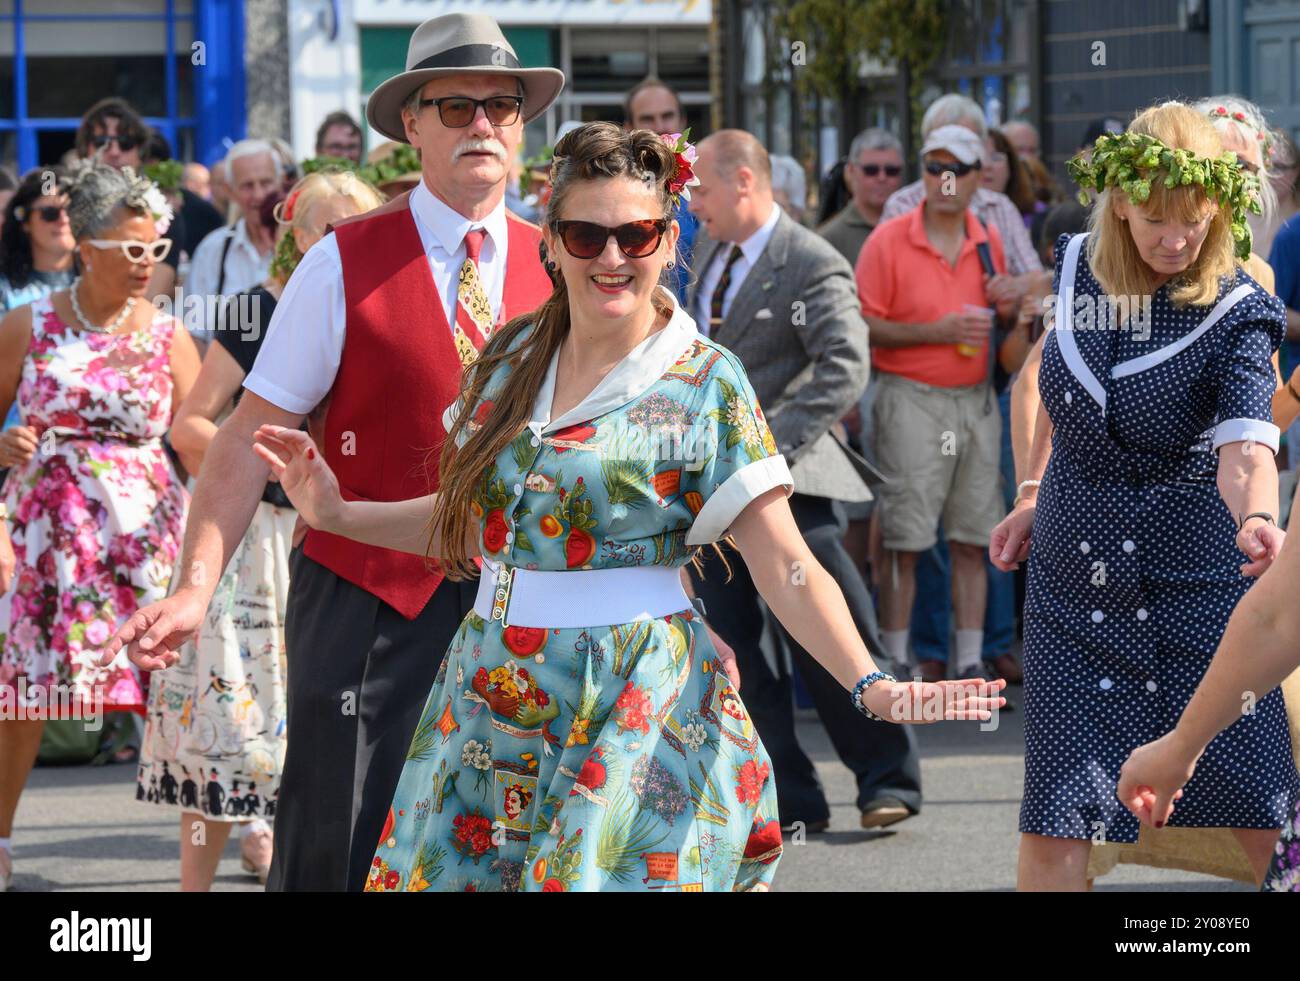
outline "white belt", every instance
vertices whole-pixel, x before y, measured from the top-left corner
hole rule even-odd
[[[680,569],[663,566],[644,566],[593,570],[547,571],[505,566],[485,559],[473,610],[487,621],[499,621],[501,625],[560,629],[619,624],[658,618],[692,608],[692,602],[682,585]]]

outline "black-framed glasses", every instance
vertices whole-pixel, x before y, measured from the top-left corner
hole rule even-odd
[[[419,100],[420,109],[432,105],[437,106],[441,123],[449,128],[463,128],[469,126],[475,118],[479,107],[483,107],[486,118],[495,126],[505,126],[513,124],[519,117],[524,100],[522,96],[495,96],[484,99],[472,99],[463,95]]]
[[[91,138],[90,143],[96,149],[101,149],[105,147],[111,142],[116,142],[120,151],[128,152],[140,145],[140,141],[128,135],[118,135],[101,134]]]
[[[622,253],[629,258],[643,258],[655,253],[669,224],[669,219],[664,219],[632,221],[613,228],[589,222],[564,220],[555,223],[555,228],[566,250],[575,258],[587,260],[596,258],[604,251],[610,237],[614,237]]]
[[[901,165],[882,165],[871,163],[873,164],[857,164],[858,169],[867,177],[874,178],[878,176],[882,172],[888,177],[892,178],[901,175],[903,169]]]
[[[946,173],[951,172],[958,178],[964,177],[971,172],[982,169],[980,163],[966,164],[959,162],[926,161],[923,166],[926,172],[934,176],[941,176]]]

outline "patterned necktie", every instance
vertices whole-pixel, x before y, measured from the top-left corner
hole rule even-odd
[[[738,245],[733,245],[720,278],[711,298],[710,317],[710,334],[714,333],[722,323],[724,317],[723,310],[724,299],[731,280],[731,273],[734,265],[741,258],[743,253]]]
[[[479,278],[478,261],[485,233],[482,228],[467,230],[465,237],[466,258],[461,267],[458,279],[456,321],[454,328],[454,342],[463,367],[472,364],[495,328],[490,305]]]

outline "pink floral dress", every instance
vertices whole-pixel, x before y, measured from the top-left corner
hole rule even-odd
[[[172,415],[171,343],[177,320],[159,312],[147,329],[116,335],[85,332],[61,322],[46,297],[32,305],[32,335],[16,398],[23,423],[36,431],[39,447],[30,461],[10,471],[5,487],[10,533],[17,561],[14,583],[0,605],[0,695],[46,706],[49,718],[84,717],[77,712],[128,710],[144,713],[146,703],[141,676],[122,652],[107,669],[96,666],[99,651],[121,622],[138,608],[165,597],[183,533],[188,497],[162,443]]]

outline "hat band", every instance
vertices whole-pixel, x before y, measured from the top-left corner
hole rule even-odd
[[[490,71],[495,68],[508,69],[521,69],[521,64],[512,52],[506,48],[491,44],[469,44],[448,49],[424,59],[406,70],[413,71],[428,69],[455,68],[480,68],[486,71]]]

